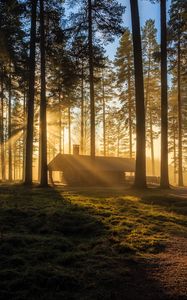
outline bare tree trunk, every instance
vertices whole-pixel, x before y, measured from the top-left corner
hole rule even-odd
[[[104,73],[103,71],[102,78],[102,98],[103,102],[102,100],[103,104],[102,102],[103,106],[103,153],[105,157],[106,155],[106,112],[105,97],[105,88],[104,77]]]
[[[65,138],[64,134],[65,136],[64,124],[62,128],[63,130],[63,155],[65,152]]]
[[[81,85],[81,131],[80,146],[81,154],[83,154],[84,150],[84,74],[83,61],[82,63],[82,70]]]
[[[68,110],[68,123],[69,137],[69,154],[71,154],[71,109],[69,105]]]
[[[117,157],[119,157],[120,151],[120,124],[118,124],[117,138]]]
[[[19,139],[19,160],[18,161],[19,165],[18,163],[19,173],[19,180],[23,179],[22,178],[22,172],[21,174],[22,170],[21,166],[22,168],[21,163],[21,147],[22,149],[21,144],[21,139]]]
[[[59,89],[59,153],[62,153],[62,119],[61,104],[61,92]]]
[[[152,175],[155,176],[155,164],[154,149],[154,145],[153,130],[153,120],[152,111],[150,108],[150,136],[151,152],[151,157],[152,171]]]
[[[160,184],[161,188],[169,188],[169,184],[168,163],[168,103],[167,82],[167,37],[166,16],[166,0],[160,0],[161,20],[161,173]]]
[[[12,138],[12,128],[11,124],[12,118],[11,114],[12,110],[11,97],[12,99],[12,90],[11,67],[11,62],[10,65],[10,69],[9,82],[8,99],[9,97],[8,106],[8,155],[9,159],[8,163],[9,169],[9,181],[12,181]]]
[[[132,158],[132,100],[131,87],[131,83],[130,66],[130,59],[128,56],[128,105],[129,121],[129,150],[130,158]]]
[[[151,159],[152,171],[152,175],[155,176],[155,169],[154,152],[154,147],[153,130],[153,119],[151,106],[150,95],[150,71],[151,65],[150,52],[149,54],[148,71],[147,81],[146,90],[146,114],[147,112],[147,108],[149,104],[149,119],[150,133],[150,137],[151,155]]]
[[[175,185],[177,181],[176,178],[176,171],[177,167],[176,163],[177,159],[176,154],[176,138],[175,123],[175,118],[174,120],[175,116],[175,112],[173,115],[173,128],[174,132],[172,133],[174,133],[173,138],[173,150],[174,154],[173,152],[174,156],[174,181]]]
[[[46,81],[45,74],[46,70],[45,53],[45,44],[44,13],[44,1],[40,0],[40,35],[41,33],[40,41],[41,63],[41,90],[40,111],[40,186],[44,187],[48,186],[47,162],[47,133],[46,114],[46,109],[47,105],[46,100]]]
[[[24,82],[24,88],[23,103],[23,117],[24,115],[23,120],[24,124],[23,135],[23,161],[22,176],[22,180],[24,180],[25,176],[25,155],[26,149],[25,145],[26,133],[26,111],[27,93],[26,82]]]
[[[179,33],[178,41],[178,45],[177,49],[178,55],[177,61],[178,60],[177,64],[178,74],[177,78],[178,92],[178,185],[180,186],[184,186],[183,179],[183,162],[182,143],[182,114],[181,95],[181,55],[181,46],[180,39],[180,35]]]
[[[5,152],[4,135],[4,80],[3,71],[2,69],[1,84],[1,166],[2,170],[1,171],[2,177],[2,181],[4,181],[6,180],[5,169]]]
[[[31,30],[30,47],[29,70],[29,89],[28,93],[27,114],[27,128],[26,141],[25,172],[25,177],[24,182],[27,186],[32,184],[32,169],[33,147],[33,132],[34,110],[34,106],[35,84],[35,56],[36,28],[36,14],[37,0],[33,0],[32,3]]]
[[[146,153],[145,130],[145,114],[144,91],[143,69],[142,58],[141,36],[140,31],[140,23],[139,18],[138,1],[136,0],[130,0],[131,8],[132,23],[133,43],[134,58],[135,78],[135,83],[136,105],[136,165],[135,178],[134,187],[139,188],[146,188]]]
[[[94,75],[93,56],[93,38],[92,19],[92,0],[88,0],[88,32],[89,52],[89,70],[90,90],[90,112],[91,116],[90,120],[91,132],[90,140],[91,146],[90,153],[91,151],[91,157],[94,158],[95,158],[95,109],[94,82]]]
[[[84,111],[84,154],[87,154],[88,150],[87,143],[87,133],[88,129],[87,120],[86,118],[88,113],[86,105],[85,104]]]

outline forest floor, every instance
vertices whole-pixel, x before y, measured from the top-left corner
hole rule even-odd
[[[122,188],[76,188],[60,187],[43,189],[35,187],[29,189],[19,185],[0,185],[0,300],[14,300],[56,300],[61,299],[66,300],[126,300],[168,300],[187,299],[187,189],[174,189],[163,191],[153,188],[143,192]]]

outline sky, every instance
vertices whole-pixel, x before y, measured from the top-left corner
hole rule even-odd
[[[144,25],[146,20],[150,19],[150,18],[155,20],[155,24],[158,31],[157,34],[158,43],[160,39],[160,7],[159,3],[155,4],[151,4],[149,0],[139,0],[139,10],[141,26],[142,28]],[[126,6],[126,10],[124,16],[123,15],[124,25],[125,27],[129,27],[131,30],[131,21],[130,4],[130,0],[119,0],[119,2],[125,6]],[[116,39],[115,42],[107,46],[106,49],[108,55],[111,60],[114,58],[116,51],[117,46],[118,47],[119,43],[119,39]],[[158,160],[160,157],[160,146],[159,147],[155,147],[155,156]],[[168,11],[172,0],[168,0],[167,3],[167,4]],[[147,151],[147,155],[149,156],[150,155],[149,151]],[[159,142],[158,140],[158,145],[160,145],[160,140]]]
[[[151,4],[149,0],[139,0],[139,9],[141,26],[144,26],[146,20],[151,18],[155,20],[155,24],[158,31],[157,36],[159,42],[160,35],[159,33],[160,31],[160,7],[158,3],[156,4]],[[125,13],[123,17],[124,22],[124,26],[127,27],[131,28],[131,23],[130,4],[130,0],[119,0],[119,4],[120,3],[126,7],[126,9]],[[111,59],[115,58],[114,57],[116,52],[116,48],[117,48],[119,43],[119,39],[115,39],[115,41],[112,45],[112,47],[111,48],[111,44],[106,47],[107,53]],[[168,9],[169,9],[171,2],[171,0],[167,0],[167,5]]]

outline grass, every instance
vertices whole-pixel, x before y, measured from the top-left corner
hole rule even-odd
[[[178,235],[187,236],[187,202],[184,198],[171,195],[169,191],[162,195],[160,191],[152,190],[142,193],[123,189],[97,188],[82,189],[56,188],[41,189],[37,188],[28,189],[20,186],[0,186],[0,299],[29,299],[48,299],[52,300],[65,299],[125,299],[120,297],[129,287],[124,287],[124,283],[130,281],[132,272],[141,258],[146,257],[147,253],[157,253],[163,249],[166,241],[171,235]]]

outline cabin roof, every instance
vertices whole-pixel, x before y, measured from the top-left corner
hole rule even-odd
[[[88,155],[78,155],[62,154],[58,154],[48,165],[48,169],[51,171],[64,171],[70,169],[70,168],[76,171],[84,170],[91,171],[101,171],[106,172],[110,171],[117,172],[134,172],[135,170],[135,161],[134,159],[126,158],[112,157],[96,156],[94,160]]]

